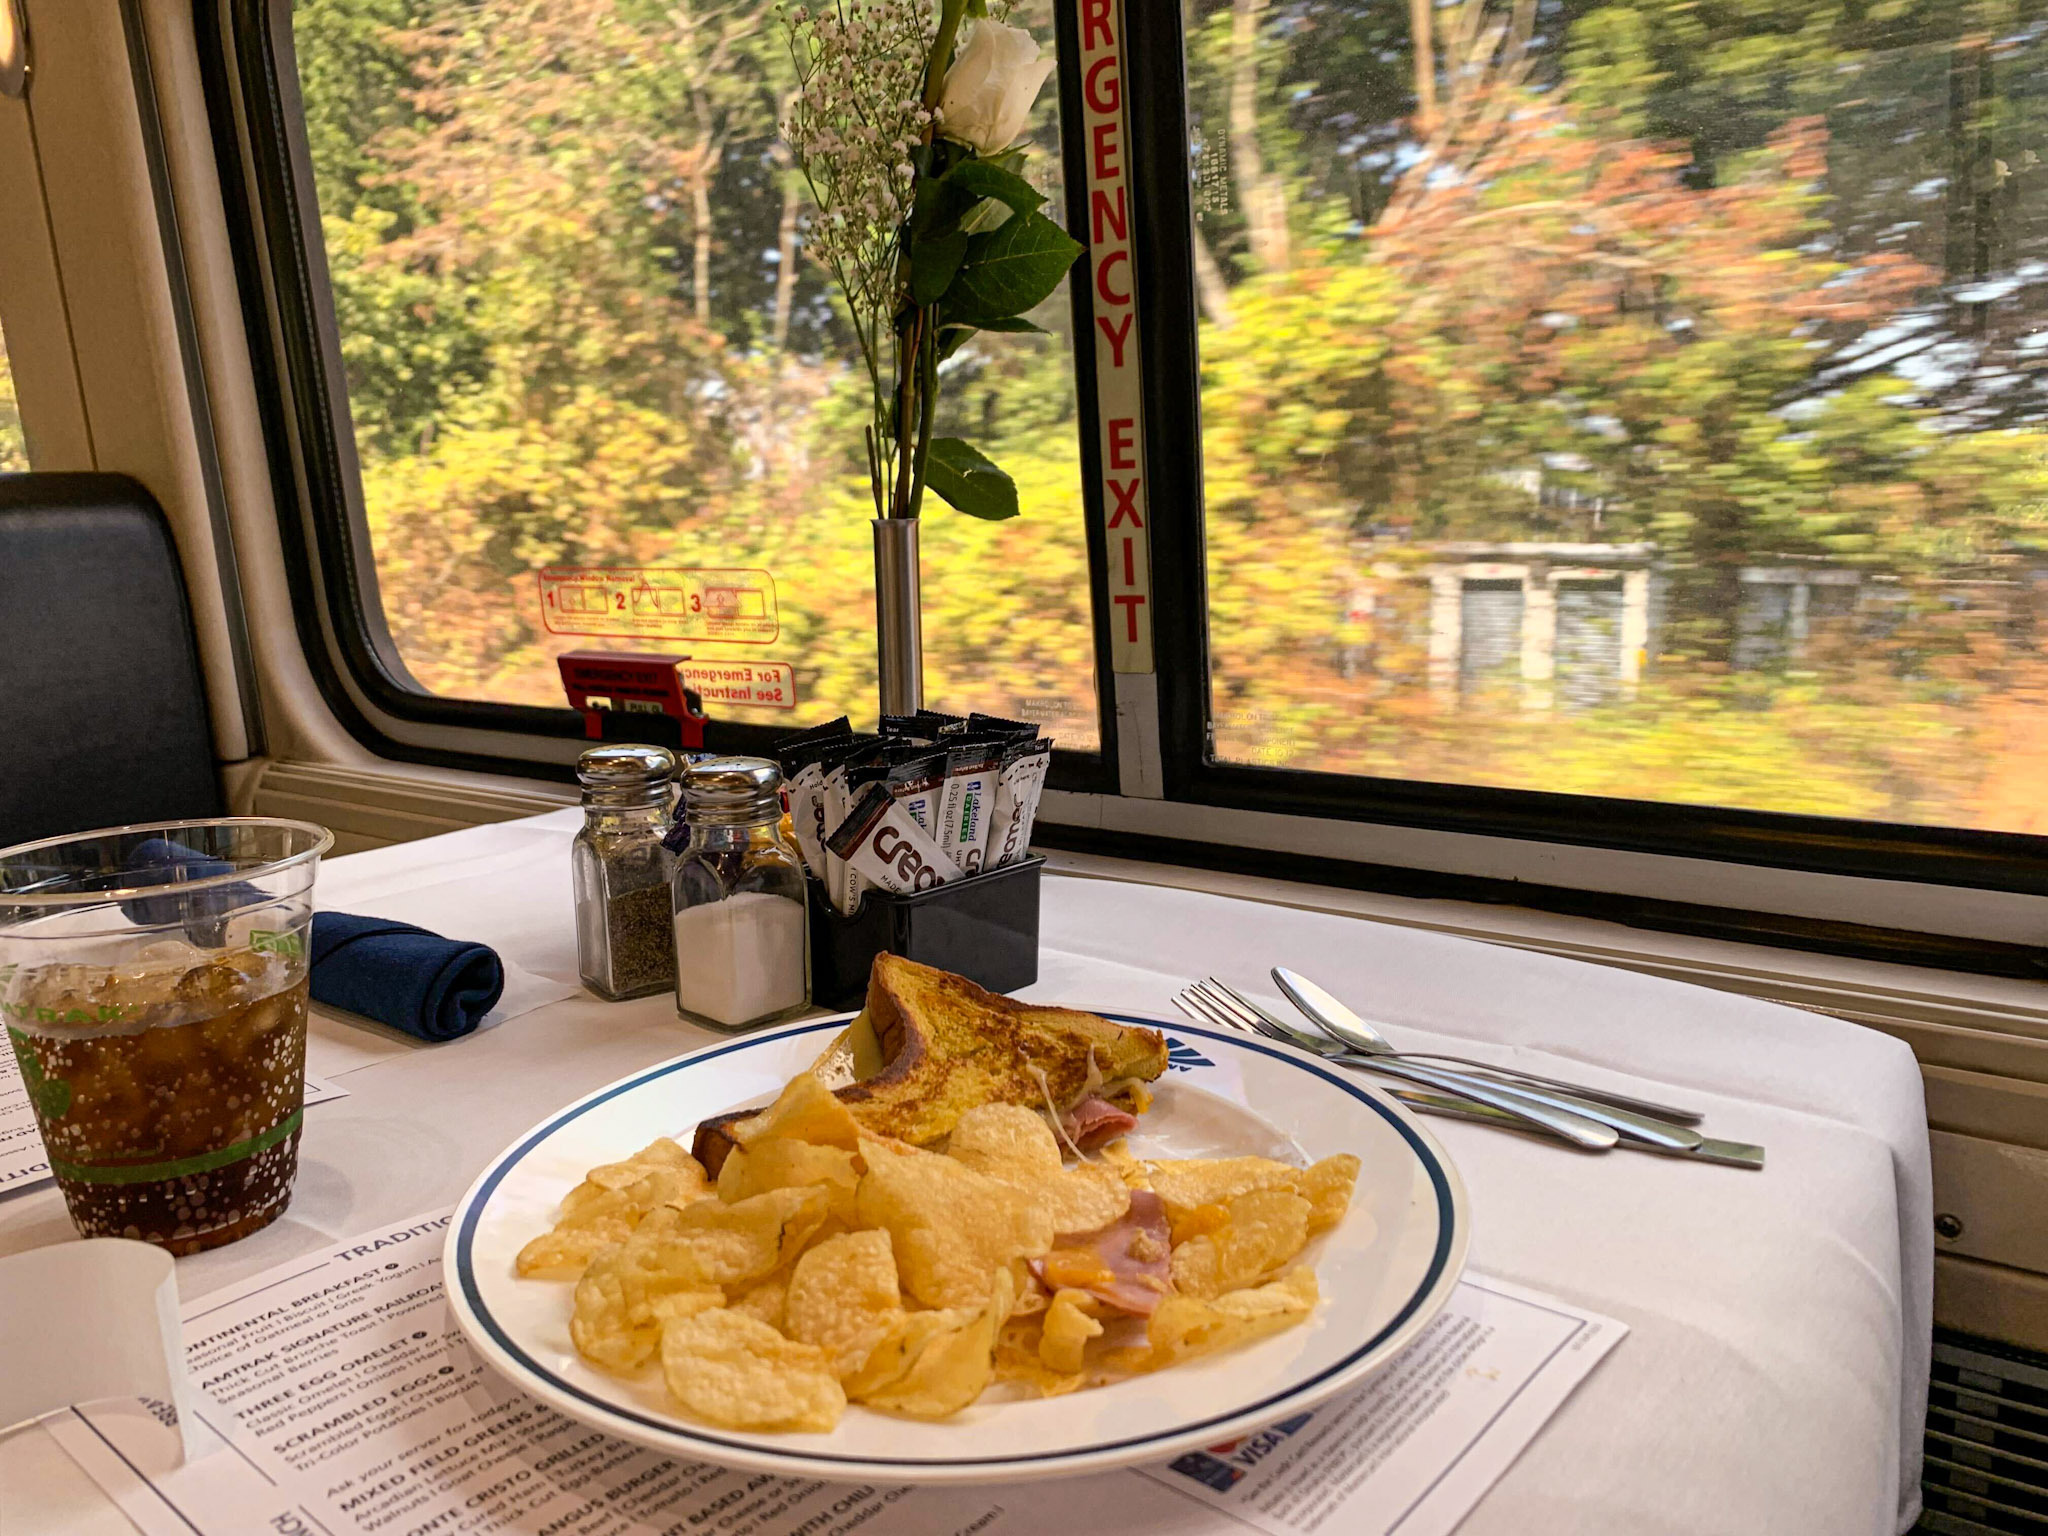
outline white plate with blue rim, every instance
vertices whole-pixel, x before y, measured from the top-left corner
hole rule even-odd
[[[1466,1196],[1451,1160],[1411,1113],[1357,1075],[1280,1044],[1207,1028],[1108,1014],[1112,1019],[1164,1029],[1171,1063],[1131,1144],[1141,1157],[1264,1155],[1302,1164],[1345,1150],[1363,1159],[1347,1217],[1308,1248],[1323,1299],[1307,1322],[1248,1345],[1098,1388],[1046,1400],[1000,1382],[953,1419],[925,1423],[851,1405],[831,1433],[751,1433],[691,1420],[668,1397],[655,1364],[633,1377],[609,1374],[581,1358],[570,1340],[571,1283],[518,1278],[513,1260],[522,1246],[557,1220],[559,1201],[593,1166],[623,1158],[661,1135],[687,1142],[697,1122],[730,1109],[767,1102],[793,1074],[814,1062],[844,1023],[843,1017],[799,1024],[713,1046],[633,1074],[556,1112],[505,1149],[462,1198],[450,1227],[444,1259],[451,1309],[470,1342],[491,1365],[529,1395],[570,1417],[671,1456],[796,1477],[934,1484],[1066,1477],[1165,1460],[1250,1433],[1357,1387],[1418,1337],[1448,1300],[1462,1272],[1470,1232]]]

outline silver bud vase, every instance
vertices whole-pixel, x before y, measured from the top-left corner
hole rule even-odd
[[[877,653],[880,708],[883,715],[911,714],[923,707],[923,685],[919,537],[919,518],[872,519],[877,615]]]

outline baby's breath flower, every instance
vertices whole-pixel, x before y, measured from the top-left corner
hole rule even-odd
[[[807,249],[839,281],[858,322],[870,323],[894,311],[897,230],[908,213],[915,172],[904,156],[924,138],[931,116],[921,105],[922,70],[933,39],[928,0],[839,0],[810,12],[800,7],[790,13],[790,35],[799,88],[783,133],[824,217],[812,221]]]

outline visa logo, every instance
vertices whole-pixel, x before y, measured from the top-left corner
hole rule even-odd
[[[1243,1468],[1254,1466],[1296,1433],[1309,1422],[1312,1415],[1302,1414],[1280,1422],[1269,1429],[1213,1449],[1215,1453],[1226,1456],[1230,1463]]]

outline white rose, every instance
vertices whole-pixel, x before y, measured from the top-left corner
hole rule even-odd
[[[981,156],[992,156],[1008,148],[1021,135],[1031,108],[1055,61],[1041,57],[1039,45],[1026,30],[986,19],[975,20],[946,75],[938,114],[944,135],[971,146]]]

